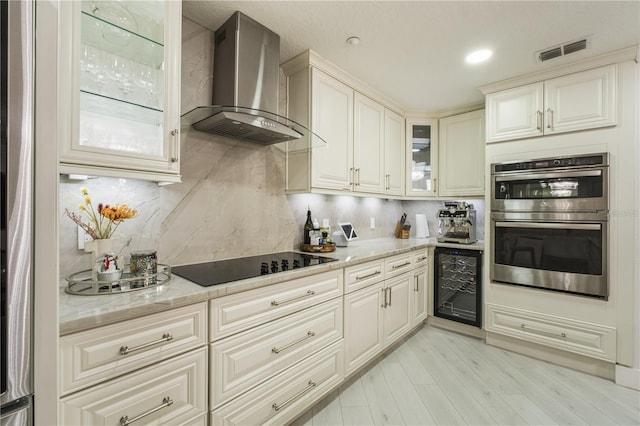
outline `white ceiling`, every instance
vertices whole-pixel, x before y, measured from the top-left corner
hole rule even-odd
[[[640,1],[266,1],[183,1],[183,15],[212,30],[217,29],[237,9],[281,35],[281,63],[308,49],[312,49],[334,64],[377,89],[406,110],[436,113],[483,103],[483,95],[476,89],[481,85],[553,67],[640,43]],[[535,52],[584,37],[588,36],[591,42],[587,50],[541,63],[536,60]],[[464,63],[465,55],[476,48],[491,48],[495,52],[490,62],[469,66]],[[345,39],[354,35],[361,38],[359,46],[348,46]]]

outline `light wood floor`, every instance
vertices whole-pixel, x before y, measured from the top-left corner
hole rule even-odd
[[[483,341],[430,326],[426,326],[372,366],[354,377],[296,420],[293,425],[465,425],[567,425],[580,424],[603,425],[640,425],[640,392],[619,386],[610,381],[486,345]]]

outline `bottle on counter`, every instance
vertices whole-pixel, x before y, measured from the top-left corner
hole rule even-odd
[[[308,208],[306,221],[303,228],[303,240],[305,244],[310,244],[311,242],[311,237],[310,233],[314,230],[313,223],[310,208]]]

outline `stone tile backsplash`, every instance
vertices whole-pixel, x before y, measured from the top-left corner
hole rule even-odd
[[[126,204],[138,210],[138,216],[121,224],[116,233],[121,260],[127,263],[130,250],[156,249],[159,263],[175,265],[295,249],[301,241],[307,206],[318,220],[328,219],[334,231],[338,222],[351,221],[362,239],[392,236],[396,222],[405,210],[410,222],[415,222],[415,213],[425,213],[428,219],[430,235],[435,237],[437,228],[436,212],[442,205],[442,201],[402,201],[346,196],[329,196],[314,194],[284,195],[285,163],[283,154],[276,146],[264,147],[182,128],[181,153],[182,183],[162,187],[152,182],[112,178],[98,178],[75,182],[61,175],[59,191],[60,240],[59,245],[61,278],[90,267],[90,255],[77,248],[77,226],[63,214],[66,207],[75,212],[82,202],[81,187],[88,187],[94,203]],[[212,80],[212,33],[189,20],[183,19],[182,100],[183,114],[196,106],[211,104]],[[484,200],[470,200],[478,211],[478,221],[482,226],[484,219]],[[375,217],[375,229],[369,229],[370,217]]]

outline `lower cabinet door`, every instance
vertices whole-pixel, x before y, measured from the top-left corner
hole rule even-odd
[[[285,424],[293,420],[318,401],[325,395],[341,383],[344,377],[343,370],[343,341],[340,340],[289,369],[284,371],[218,409],[212,412],[210,419],[212,425],[256,425]]]
[[[375,356],[383,349],[384,345],[382,322],[384,307],[384,293],[383,282],[364,288],[344,296],[344,329],[345,351],[345,367],[347,375],[357,369]]]
[[[61,399],[60,408],[61,424],[68,425],[185,425],[200,424],[207,413],[207,348],[201,348],[188,353],[76,393]]]
[[[411,307],[413,288],[413,273],[408,273],[385,281],[387,294],[386,305],[384,312],[384,319],[383,324],[385,347],[402,337],[411,329],[412,324],[411,311]]]
[[[412,296],[413,300],[412,323],[413,327],[426,319],[428,315],[427,309],[428,305],[427,299],[428,295],[427,288],[427,269],[425,268],[413,272],[413,292]]]

